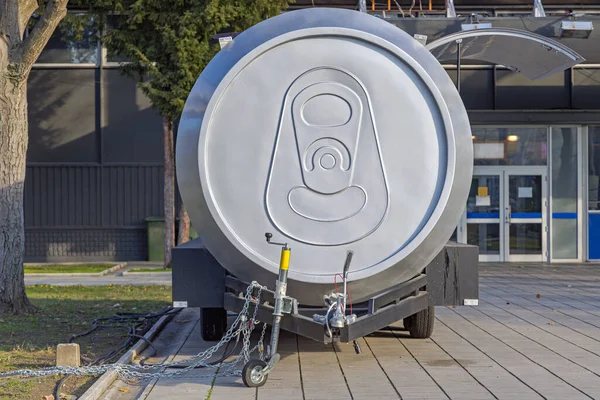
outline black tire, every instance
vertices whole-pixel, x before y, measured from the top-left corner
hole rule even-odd
[[[429,307],[409,317],[410,320],[408,329],[411,337],[424,339],[425,338],[430,338],[432,334],[434,325],[435,315],[435,306],[429,306]]]
[[[412,320],[412,316],[408,317],[403,319],[403,325],[405,330],[410,330],[410,325]]]
[[[263,386],[266,382],[268,378],[268,374],[261,374],[260,372],[267,366],[267,362],[257,359],[251,359],[243,368],[242,373],[242,377],[244,384],[248,387],[259,387]]]
[[[221,308],[202,308],[200,312],[201,320],[201,326],[202,338],[206,341],[218,341],[222,339],[227,328],[227,313],[225,309]]]

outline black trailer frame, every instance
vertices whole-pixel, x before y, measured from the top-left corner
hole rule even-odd
[[[313,320],[312,316],[305,315],[310,313],[324,315],[327,309],[313,308],[300,309],[296,302],[292,308],[292,312],[281,320],[281,329],[324,343],[331,343],[332,341],[351,342],[355,340],[428,308],[429,304],[429,296],[425,289],[427,283],[425,274],[421,274],[411,280],[395,288],[354,307],[357,318],[354,322],[339,329],[339,333],[333,339],[326,334],[323,324]],[[237,313],[241,311],[245,303],[245,298],[239,296],[239,293],[244,293],[249,284],[228,276],[226,280],[226,288],[230,290],[224,294],[224,309]],[[257,319],[261,321],[269,321],[272,317],[274,310],[274,292],[267,289],[262,291],[261,302],[267,301],[267,306],[263,303],[258,305]],[[252,315],[257,304],[252,302],[248,312]],[[253,295],[258,295],[258,288]]]
[[[429,319],[431,326],[425,333],[412,334],[419,331],[411,330],[411,335],[417,337],[429,337],[433,324],[434,306],[452,306],[477,305],[479,296],[478,273],[478,247],[453,242],[449,242],[442,251],[424,269],[422,273],[412,279],[375,296],[366,301],[352,307],[357,317],[355,321],[337,330],[333,337],[329,337],[323,324],[314,320],[311,315],[317,314],[324,315],[327,309],[303,306],[293,299],[290,313],[284,315],[281,321],[281,329],[324,343],[335,341],[351,342],[396,322],[421,314],[425,315],[425,319],[419,318],[416,322]],[[245,292],[249,284],[229,275],[204,246],[199,238],[173,249],[173,307],[201,307],[201,321],[204,340],[219,340],[226,329],[226,311],[240,313],[246,300],[238,295]],[[257,317],[261,321],[271,321],[274,310],[274,291],[265,288],[262,292]],[[248,312],[253,313],[256,303],[252,303]],[[275,282],[260,282],[271,287]]]

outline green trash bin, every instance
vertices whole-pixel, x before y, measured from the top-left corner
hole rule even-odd
[[[190,227],[189,236],[190,240],[193,240],[199,237],[196,231],[190,223]]]
[[[165,237],[165,225],[164,218],[160,217],[149,217],[145,219],[147,225],[148,247],[148,261],[164,261],[165,251],[164,239]]]
[[[199,236],[197,232],[194,228],[190,222],[188,239],[190,240],[190,241],[198,238]],[[175,222],[175,236],[176,242],[178,239],[180,224],[180,220],[177,218]]]

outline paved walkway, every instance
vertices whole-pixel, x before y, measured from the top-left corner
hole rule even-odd
[[[70,276],[66,277],[25,277],[25,285],[31,285],[45,284],[59,286],[85,285],[87,286],[110,285],[110,284],[117,285],[166,285],[171,286],[171,275],[161,274],[161,276],[152,276],[148,275],[140,276],[124,276],[108,275],[100,277],[74,277]]]
[[[433,338],[425,340],[411,339],[400,325],[374,333],[360,340],[363,353],[356,356],[351,344],[325,345],[287,333],[282,337],[281,350],[283,359],[270,376],[266,385],[258,390],[246,388],[240,378],[202,377],[206,370],[197,370],[182,379],[153,381],[148,385],[129,386],[118,380],[105,395],[105,399],[237,399],[459,399],[600,399],[600,266],[593,265],[565,266],[548,265],[544,266],[488,265],[481,266],[480,305],[476,307],[438,308]],[[183,359],[211,346],[200,338],[197,309],[186,309],[169,323],[156,342],[158,353],[150,362]]]
[[[32,285],[45,284],[59,286],[86,285],[88,286],[111,285],[140,285],[144,286],[151,285],[164,285],[171,286],[172,283],[170,274],[160,273],[153,276],[152,273],[121,276],[122,272],[132,269],[160,267],[161,263],[151,262],[128,262],[127,267],[112,274],[101,276],[81,276],[83,277],[71,276],[29,277],[25,274],[25,285]]]

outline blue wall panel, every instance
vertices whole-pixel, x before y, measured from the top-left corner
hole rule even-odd
[[[588,239],[589,241],[588,248],[589,260],[600,260],[600,214],[589,214],[589,225]]]

